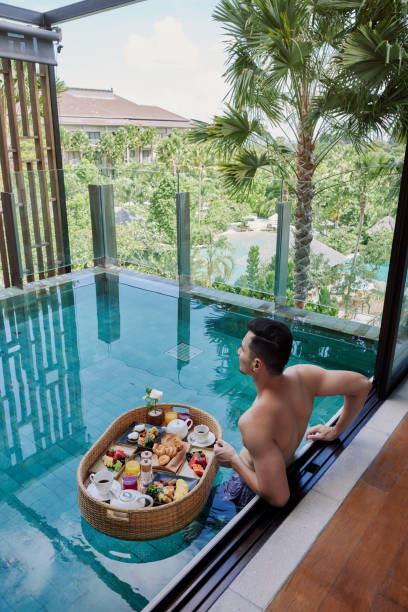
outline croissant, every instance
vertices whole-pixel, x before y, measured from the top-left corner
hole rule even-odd
[[[177,451],[175,447],[173,446],[167,446],[166,449],[166,453],[171,459],[176,456]]]
[[[166,453],[166,449],[163,444],[159,444],[154,451],[156,455],[160,456],[159,457],[165,454]]]
[[[181,450],[183,447],[183,445],[181,441],[179,440],[174,440],[173,445],[177,451]]]

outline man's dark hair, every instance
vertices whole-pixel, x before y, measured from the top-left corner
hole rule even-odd
[[[260,358],[264,363],[267,369],[270,374],[281,374],[290,356],[293,339],[290,330],[285,324],[268,318],[259,317],[251,320],[247,325],[248,329],[255,335],[250,342],[249,347],[254,356]]]

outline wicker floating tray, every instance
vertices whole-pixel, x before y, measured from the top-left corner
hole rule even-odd
[[[77,472],[78,501],[80,510],[85,520],[97,530],[113,537],[130,540],[148,540],[163,537],[180,530],[196,518],[204,506],[210,492],[212,484],[217,472],[217,465],[213,453],[209,453],[208,464],[203,475],[196,486],[180,500],[159,506],[141,509],[126,511],[119,507],[115,513],[113,505],[94,499],[87,491],[85,484],[89,476],[90,469],[107,448],[119,438],[134,421],[147,422],[147,406],[142,406],[133,409],[118,417],[82,458]],[[218,439],[222,437],[222,431],[220,425],[211,415],[204,411],[188,405],[170,403],[157,405],[165,412],[174,408],[188,408],[195,425],[205,423]]]

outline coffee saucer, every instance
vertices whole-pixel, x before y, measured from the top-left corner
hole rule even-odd
[[[201,441],[198,441],[193,431],[188,435],[187,439],[192,445],[203,448],[208,447],[214,444],[216,437],[214,433],[210,432],[209,433],[206,440]]]
[[[88,485],[87,489],[88,493],[98,501],[111,501],[113,497],[118,497],[121,491],[121,486],[117,480],[113,480],[112,485],[111,491],[106,494],[102,495],[98,492],[96,487],[94,483],[92,482]]]

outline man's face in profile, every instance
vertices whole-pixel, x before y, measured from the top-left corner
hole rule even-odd
[[[252,370],[253,355],[250,349],[250,345],[251,341],[254,336],[253,332],[249,331],[244,337],[242,341],[241,345],[238,350],[239,362],[239,368],[241,373],[245,374],[250,375]]]

